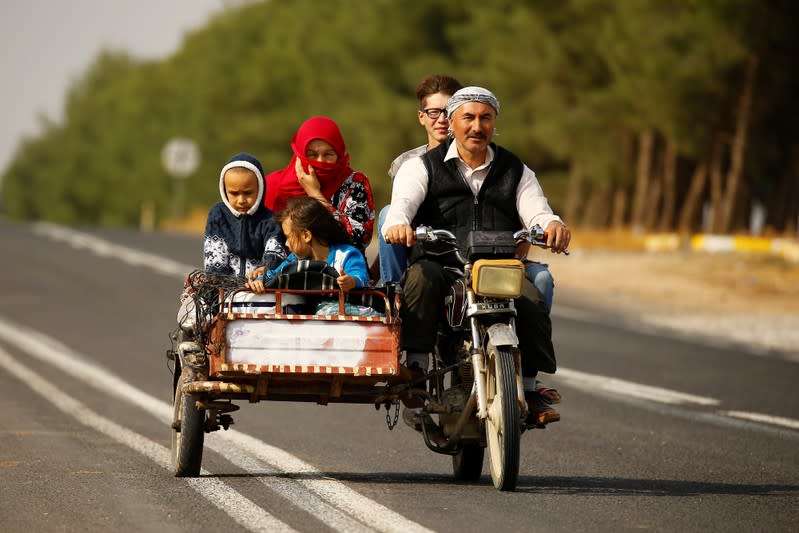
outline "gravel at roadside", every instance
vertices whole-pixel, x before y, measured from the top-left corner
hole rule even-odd
[[[549,263],[556,282],[555,314],[558,306],[558,291],[571,296],[570,301],[585,301],[587,306],[606,309],[624,317],[627,322],[670,331],[678,335],[704,339],[715,343],[743,345],[754,351],[763,353],[773,351],[799,362],[799,268],[780,259],[727,254],[620,252],[575,249],[569,257],[536,251],[530,258]]]

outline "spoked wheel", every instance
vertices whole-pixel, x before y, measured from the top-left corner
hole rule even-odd
[[[181,373],[174,397],[174,413],[172,443],[172,451],[173,463],[176,477],[195,477],[199,475],[201,467],[204,440],[205,410],[197,409],[194,398],[188,394],[181,393],[182,384],[189,378],[189,369],[184,369]]]
[[[465,444],[452,458],[453,471],[455,479],[459,481],[478,481],[482,473],[484,454],[484,448],[478,444]]]
[[[520,409],[517,395],[514,358],[511,349],[489,345],[486,369],[486,397],[487,415],[485,428],[491,475],[495,487],[506,492],[515,490],[518,477],[520,458]]]

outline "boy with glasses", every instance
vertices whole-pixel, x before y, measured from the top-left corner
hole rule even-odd
[[[418,85],[416,91],[416,96],[420,104],[417,114],[419,122],[424,128],[427,134],[427,143],[402,153],[391,163],[388,174],[392,181],[401,165],[407,160],[419,156],[436,147],[448,139],[449,122],[447,116],[447,102],[450,96],[462,88],[462,84],[455,78],[445,75],[436,74],[423,78]],[[380,274],[380,281],[385,284],[391,282],[398,283],[407,265],[407,247],[403,245],[392,245],[385,242],[381,230],[383,222],[390,206],[386,206],[380,211],[378,219],[378,243]]]

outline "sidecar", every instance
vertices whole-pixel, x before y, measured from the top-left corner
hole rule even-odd
[[[193,340],[180,342],[173,356],[175,363],[173,439],[172,446],[176,476],[197,476],[200,472],[204,433],[227,427],[233,421],[229,413],[239,408],[235,401],[258,402],[262,400],[315,402],[323,405],[333,402],[378,404],[397,400],[404,387],[392,391],[390,399],[386,399],[387,387],[409,381],[409,373],[399,363],[399,297],[390,290],[362,289],[343,293],[330,284],[306,288],[308,280],[304,278],[298,286],[290,279],[280,287],[267,289],[265,294],[255,294],[245,289],[218,289],[215,296],[204,295]]]

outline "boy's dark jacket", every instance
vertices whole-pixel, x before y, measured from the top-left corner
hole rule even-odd
[[[207,218],[204,241],[204,270],[211,272],[242,276],[263,264],[269,270],[281,263],[286,257],[284,236],[271,211],[264,206],[263,201],[265,186],[261,164],[257,159],[249,154],[241,153],[231,158],[221,171],[219,181],[219,188],[222,201],[212,206]],[[258,196],[252,208],[247,213],[239,213],[228,201],[224,186],[224,173],[233,167],[243,167],[252,171],[258,179]]]

